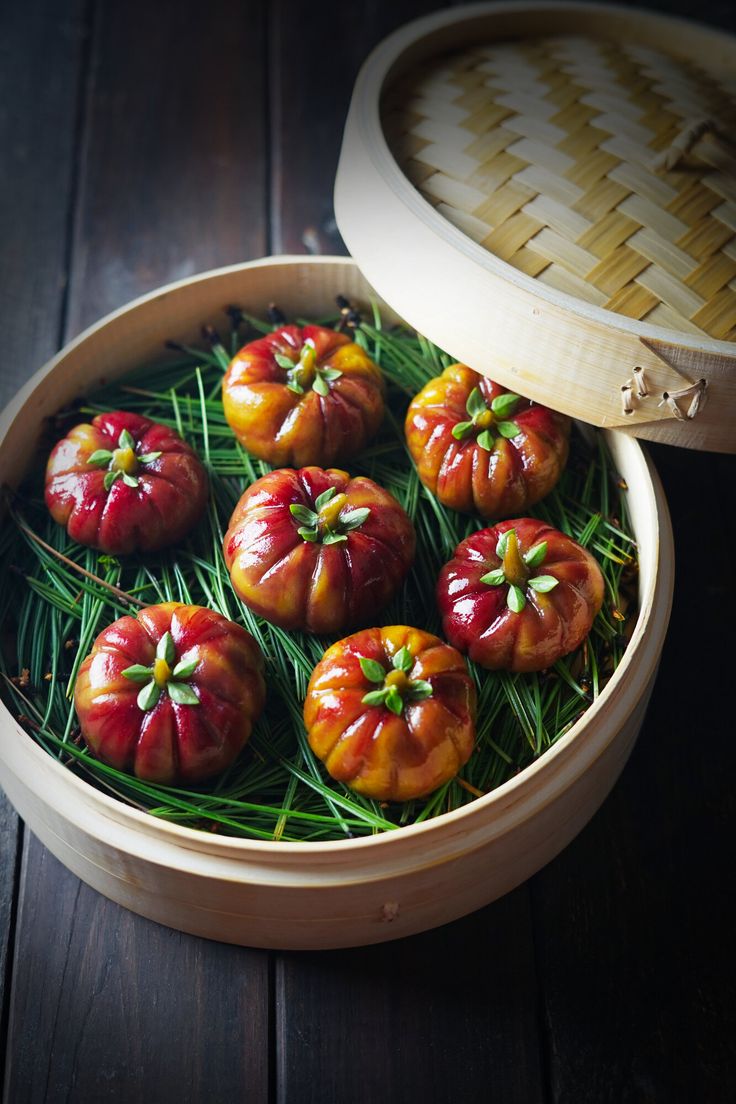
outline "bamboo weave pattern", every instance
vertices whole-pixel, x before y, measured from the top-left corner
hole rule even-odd
[[[736,341],[736,82],[722,83],[689,64],[644,47],[594,39],[566,37],[484,45],[440,59],[403,79],[387,92],[382,110],[387,141],[402,170],[437,211],[479,244],[528,275],[597,306],[672,329]],[[663,164],[669,150],[672,169]]]

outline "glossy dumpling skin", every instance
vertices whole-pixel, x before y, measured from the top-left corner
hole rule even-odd
[[[406,440],[420,478],[445,507],[494,519],[520,514],[547,494],[554,487],[568,460],[570,418],[514,394],[462,364],[455,364],[427,383],[410,404],[405,421]]]
[[[403,581],[414,558],[416,539],[412,523],[394,496],[366,477],[353,477],[341,470],[310,467],[298,470],[281,468],[259,479],[245,493],[234,510],[224,542],[224,556],[235,591],[251,610],[282,628],[322,634],[332,634],[370,620],[392,598]],[[315,519],[310,528],[310,512]]]
[[[476,689],[461,654],[434,635],[405,625],[365,629],[344,639],[329,648],[311,676],[304,708],[304,718],[311,748],[324,763],[331,776],[364,795],[381,801],[404,801],[424,796],[455,776],[468,759],[475,744]],[[373,705],[363,701],[367,694],[382,697],[392,687],[401,700],[398,713],[380,700]],[[368,669],[375,677],[366,677],[361,659],[379,666]],[[383,683],[376,682],[382,668],[384,673]]]
[[[201,518],[208,498],[208,474],[193,449],[172,429],[133,413],[117,411],[96,416],[91,423],[77,424],[53,449],[48,460],[45,482],[45,502],[55,521],[66,528],[72,540],[114,555],[157,550],[178,543]]]
[[[209,608],[170,602],[145,608],[135,616],[122,617],[100,633],[80,669],[73,697],[83,736],[94,755],[115,768],[156,783],[196,783],[220,773],[234,761],[247,742],[265,699],[263,656],[248,631]],[[168,660],[157,657],[165,644],[170,648]],[[151,681],[159,691],[150,693]],[[139,700],[148,691],[148,702]],[[169,686],[177,687],[172,698]]]
[[[223,381],[223,411],[233,432],[249,452],[275,466],[328,466],[357,454],[380,427],[384,412],[384,384],[381,371],[361,347],[344,334],[325,327],[287,325],[242,347],[231,362]]]
[[[437,598],[446,637],[454,646],[485,668],[527,672],[545,669],[579,646],[588,635],[604,598],[604,581],[601,570],[592,555],[571,538],[539,520],[520,517],[477,532],[459,544],[452,559],[442,568],[437,585]],[[508,533],[516,533],[519,557],[517,585],[522,594],[523,604],[509,595],[513,583],[498,578],[509,555],[499,556],[499,541]],[[525,556],[537,561],[530,566],[523,562]],[[533,553],[547,546],[543,556]],[[509,603],[523,606],[516,611]],[[509,575],[514,575],[513,566],[508,566]]]

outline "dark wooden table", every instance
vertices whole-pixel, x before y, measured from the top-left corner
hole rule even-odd
[[[376,1102],[723,1102],[736,1100],[734,985],[734,790],[736,743],[731,705],[734,609],[733,489],[736,471],[733,459],[652,448],[671,503],[678,553],[678,588],[658,683],[637,748],[614,792],[588,827],[556,861],[505,899],[442,930],[381,947],[344,952],[280,953],[229,947],[182,935],[136,917],[95,894],[53,859],[0,799],[0,1050],[7,1104],[54,1102]],[[63,343],[101,315],[159,284],[208,268],[273,252],[345,252],[332,219],[332,184],[344,116],[357,67],[369,48],[394,26],[437,5],[416,0],[307,4],[179,0],[2,0],[0,11],[0,310],[3,401]],[[657,4],[733,28],[731,4]]]

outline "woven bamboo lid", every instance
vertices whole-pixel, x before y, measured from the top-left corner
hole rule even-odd
[[[736,451],[736,43],[724,35],[679,20],[597,4],[477,4],[436,14],[403,28],[374,51],[359,77],[349,115],[336,189],[338,224],[352,253],[378,291],[410,322],[455,356],[516,390],[591,422],[690,447]]]

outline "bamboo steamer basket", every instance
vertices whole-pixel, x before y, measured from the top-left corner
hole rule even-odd
[[[456,357],[515,391],[595,425],[678,446],[736,452],[736,38],[688,22],[614,5],[538,2],[486,3],[443,10],[403,27],[379,45],[360,71],[348,118],[335,190],[336,219],[348,247],[372,285],[409,323]]]
[[[581,719],[542,757],[512,780],[460,810],[385,835],[326,843],[277,843],[220,837],[164,822],[124,804],[71,773],[30,738],[3,704],[0,708],[0,782],[23,819],[51,852],[82,880],[121,905],[168,926],[221,941],[274,948],[318,949],[370,944],[418,932],[455,919],[495,899],[522,882],[559,852],[587,822],[611,789],[636,739],[652,687],[669,617],[673,580],[673,545],[666,502],[658,478],[638,443],[624,434],[606,434],[617,468],[629,486],[628,501],[640,552],[640,610],[632,638],[615,675]],[[165,339],[196,339],[200,323],[217,318],[226,303],[241,303],[257,314],[275,300],[289,315],[320,316],[332,309],[337,291],[363,304],[376,296],[352,260],[339,258],[270,258],[218,270],[172,284],[113,313],[69,344],[22,389],[0,421],[0,482],[17,487],[35,451],[45,419],[78,396],[160,354]],[[397,318],[384,304],[385,318]]]

